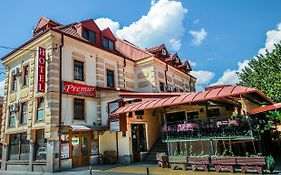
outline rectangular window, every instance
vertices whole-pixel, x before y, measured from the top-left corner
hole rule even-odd
[[[23,79],[23,84],[24,86],[28,86],[29,80],[29,72],[28,65],[26,65],[25,67],[24,65]]]
[[[165,92],[165,84],[161,82],[160,83],[160,90],[161,92]]]
[[[97,42],[96,41],[96,39],[95,32],[91,31],[87,29],[83,29],[82,36],[84,39],[88,40],[93,43]]]
[[[107,71],[107,87],[115,87],[114,76],[114,71],[108,70]]]
[[[82,36],[84,39],[89,40],[89,30],[85,29],[83,29]]]
[[[16,79],[16,75],[12,75],[12,88],[11,86],[12,91],[15,91],[16,89],[17,83]]]
[[[46,160],[47,149],[46,144],[46,140],[44,134],[44,130],[38,130],[36,131],[36,135],[35,152],[35,160]]]
[[[114,45],[113,41],[109,40],[109,48],[110,50],[114,50]]]
[[[37,99],[37,121],[43,121],[44,119],[44,99],[45,98],[41,97]]]
[[[12,111],[10,113],[9,121],[9,125],[10,127],[14,127],[15,125],[15,113],[16,112]]]
[[[14,134],[10,135],[9,154],[9,160],[29,160],[29,141],[27,139],[27,135],[24,133],[20,133],[18,134]]]
[[[79,61],[74,60],[74,78],[75,80],[84,81],[84,63]]]
[[[93,43],[97,42],[96,41],[95,33],[93,31],[89,31],[89,41]]]
[[[104,37],[103,42],[104,47],[108,48],[109,46],[108,47],[109,43],[109,41],[106,37],[105,39]]]
[[[104,38],[103,41],[103,45],[106,49],[107,48],[111,50],[114,50],[114,42],[113,41],[108,39],[109,38]]]
[[[25,102],[21,104],[21,108],[20,123],[22,124],[26,124],[27,120],[27,103]]]
[[[194,120],[199,119],[199,111],[195,111],[193,112],[188,112],[186,113],[187,117],[187,119],[190,121],[188,122],[193,122]]]
[[[85,118],[85,100],[83,99],[74,98],[74,119],[77,120],[84,120]]]
[[[208,118],[215,117],[220,117],[221,115],[220,113],[220,109],[219,108],[216,108],[212,109],[208,109],[207,113],[208,117],[207,115]]]

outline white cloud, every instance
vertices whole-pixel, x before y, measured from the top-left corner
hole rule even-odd
[[[242,62],[238,62],[237,65],[238,68],[236,70],[232,70],[228,69],[224,72],[223,76],[219,78],[217,82],[213,84],[228,84],[235,85],[239,80],[237,75],[236,72],[240,72],[244,68],[247,66],[250,60],[248,59],[247,59]],[[271,30],[266,33],[267,38],[266,39],[265,47],[260,49],[258,52],[258,54],[265,54],[267,49],[269,52],[272,51],[274,49],[274,45],[275,43],[279,43],[281,40],[281,23],[280,23],[277,25],[275,30]],[[253,59],[255,58],[254,56]]]
[[[153,6],[156,2],[156,0],[151,0],[151,6]]]
[[[175,40],[173,37],[172,40],[171,38],[169,42],[171,46],[171,49],[176,50],[176,51],[180,49],[181,45],[181,40]]]
[[[120,25],[119,24],[118,22],[114,22],[114,21],[108,18],[99,18],[95,20],[96,23],[101,30],[106,29],[108,27],[110,28],[113,33],[114,33],[118,30],[119,30]]]
[[[5,85],[4,81],[6,80],[4,80],[0,82],[0,96],[3,96],[4,94]]]
[[[207,84],[212,80],[215,75],[215,73],[209,71],[199,70],[197,71],[191,71],[190,74],[197,78],[197,84]]]
[[[193,37],[192,44],[192,45],[197,46],[201,45],[207,36],[207,33],[205,29],[203,28],[202,27],[200,31],[189,31],[189,32],[192,36]]]
[[[271,30],[266,33],[267,38],[266,39],[265,47],[260,49],[258,53],[261,54],[265,54],[267,49],[269,52],[273,50],[274,48],[274,44],[279,43],[281,40],[281,23],[280,23],[277,25],[275,30]]]
[[[170,48],[174,49],[176,51],[180,49],[181,44],[181,40],[180,40],[183,35],[185,30],[183,22],[184,17],[188,10],[184,8],[181,2],[174,1],[168,0],[161,0],[157,1],[151,1],[154,2],[147,14],[141,17],[138,21],[134,22],[128,26],[126,26],[116,32],[116,35],[121,38],[125,39],[134,43],[141,47],[146,48],[150,47],[164,43]]]
[[[191,67],[195,67],[197,64],[197,63],[190,60],[188,60],[189,63]]]
[[[193,22],[193,24],[198,24],[200,20],[199,19],[195,19]]]

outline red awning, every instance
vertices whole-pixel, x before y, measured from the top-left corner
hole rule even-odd
[[[114,115],[124,113],[137,111],[141,110],[158,108],[183,104],[194,102],[198,102],[207,101],[213,99],[215,99],[227,97],[233,97],[238,96],[245,94],[254,93],[258,95],[265,101],[271,104],[273,104],[272,100],[260,91],[254,88],[251,88],[239,86],[225,86],[217,88],[206,90],[207,91],[200,92],[194,93],[196,92],[190,93],[180,93],[182,94],[178,96],[159,98],[153,100],[149,100],[131,104],[121,107],[115,111],[112,115]],[[151,93],[147,93],[149,97],[149,95]]]
[[[281,108],[281,103],[275,103],[277,104],[267,105],[269,106],[264,106],[257,108],[254,109],[248,112],[251,116],[252,115],[260,113],[267,112],[272,110],[279,109]]]

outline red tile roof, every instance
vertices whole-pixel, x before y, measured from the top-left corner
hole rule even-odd
[[[145,50],[140,48],[133,44],[125,40],[124,40],[117,38],[116,47],[117,51],[118,51],[122,54],[128,58],[129,58],[136,61],[142,59],[146,58],[151,57],[154,55],[150,53]]]
[[[262,113],[277,109],[281,109],[281,103],[275,103],[277,104],[267,105],[269,106],[264,106],[257,108],[254,109],[249,111],[248,113],[251,115]]]
[[[168,97],[145,101],[127,105],[122,107],[121,107],[114,112],[113,115],[118,114],[137,111],[140,110],[150,109],[157,108],[166,107],[170,106],[190,103],[195,102],[199,102],[211,100],[228,97],[239,97],[240,95],[254,93],[260,96],[264,101],[268,103],[273,104],[272,100],[260,91],[258,89],[239,86],[224,86],[216,89],[212,89],[201,92],[193,93],[181,93],[181,95],[177,95],[173,97]],[[153,96],[149,93],[146,93],[149,96]],[[145,95],[145,93],[142,93],[142,95]]]

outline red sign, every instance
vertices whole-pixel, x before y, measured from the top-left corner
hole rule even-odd
[[[37,60],[37,80],[38,84],[37,88],[37,92],[45,92],[45,76],[46,60],[46,49],[41,47],[38,47]]]
[[[88,96],[95,97],[96,95],[96,87],[92,86],[85,85],[69,82],[64,81],[63,84],[63,92],[66,93],[76,95]]]

